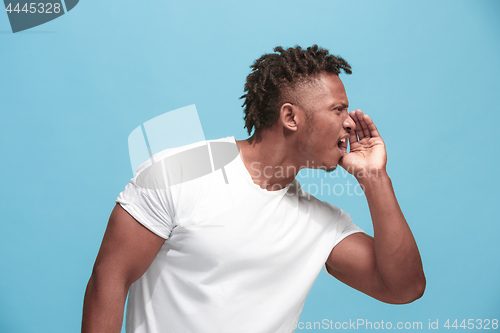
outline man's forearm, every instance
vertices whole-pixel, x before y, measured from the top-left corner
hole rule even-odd
[[[117,283],[117,281],[108,281],[111,283],[105,283],[92,274],[86,289],[84,301],[82,323],[82,333],[120,333],[123,319],[124,306],[126,299],[128,288],[123,287],[123,284]]]
[[[364,189],[372,219],[374,231],[374,247],[377,271],[381,281],[389,292],[395,295],[398,303],[405,303],[420,297],[425,289],[425,280],[420,255],[415,240],[396,199],[390,178],[384,171],[377,174],[357,179]]]

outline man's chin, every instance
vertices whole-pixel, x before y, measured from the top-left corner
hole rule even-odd
[[[316,164],[316,166],[314,162],[309,163],[309,162],[303,167],[301,167],[301,169],[305,168],[312,169],[316,169],[323,170],[326,172],[331,172],[335,170],[338,166],[340,162],[343,159],[340,159],[338,163],[329,164],[325,163],[320,164]]]
[[[328,168],[325,169],[326,172],[333,172],[335,169],[336,171],[336,169],[338,165]]]
[[[325,170],[325,172],[331,172],[335,170],[338,166],[340,164],[327,165],[325,163],[321,169]]]

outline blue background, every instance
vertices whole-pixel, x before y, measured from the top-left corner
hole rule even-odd
[[[286,46],[318,44],[350,61],[354,75],[342,75],[352,108],[360,108],[372,116],[386,143],[389,156],[388,168],[401,206],[419,244],[428,283],[424,297],[408,306],[386,305],[347,287],[322,272],[307,299],[300,321],[305,323],[326,319],[340,322],[361,319],[377,322],[422,322],[425,332],[429,321],[439,320],[440,329],[447,319],[500,319],[498,186],[498,141],[500,69],[500,1],[465,1],[231,1],[103,1],[81,1],[70,13],[36,28],[12,35],[6,13],[0,13],[0,62],[1,162],[0,287],[0,332],[75,332],[80,330],[83,295],[115,199],[132,176],[126,139],[132,130],[154,116],[195,103],[207,140],[233,135],[238,139],[246,139],[241,108],[244,81],[252,61],[279,45]],[[319,197],[347,210],[359,226],[372,233],[365,197],[345,194]],[[350,178],[342,177],[328,181],[346,183]],[[310,177],[302,182],[318,182]]]

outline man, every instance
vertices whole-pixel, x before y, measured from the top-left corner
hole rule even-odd
[[[348,101],[343,84],[338,76],[341,70],[351,74],[349,63],[315,46],[303,50],[299,47],[284,50],[280,47],[256,60],[245,86],[245,126],[252,135],[248,140],[238,141],[228,138],[165,151],[154,156],[157,161],[198,147],[222,144],[237,146],[239,154],[221,170],[185,182],[172,180],[184,174],[182,168],[162,174],[151,172],[152,162],[145,162],[119,197],[110,218],[85,296],[82,332],[120,332],[124,305],[128,292],[127,332],[274,332],[293,332],[307,294],[322,267],[339,280],[360,291],[384,302],[398,304],[409,303],[422,296],[425,288],[425,279],[417,246],[398,204],[386,168],[386,152],[384,143],[370,117],[358,110],[348,113]],[[318,200],[302,190],[295,176],[301,168],[312,167],[332,171],[338,164],[354,175],[365,192],[373,223],[374,237],[368,236],[353,224],[348,214],[334,206]],[[347,154],[347,139],[351,148]]]

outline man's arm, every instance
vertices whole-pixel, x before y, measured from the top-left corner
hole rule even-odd
[[[344,156],[341,165],[354,175],[364,190],[371,214],[374,232],[374,237],[359,233],[347,237],[333,249],[326,263],[327,270],[338,279],[354,288],[382,301],[389,303],[399,304],[412,302],[422,296],[426,284],[419,252],[410,229],[398,204],[390,179],[385,170],[386,160],[385,146],[373,122],[368,116],[358,110],[351,113],[351,117],[355,120],[357,136],[352,130],[350,138],[351,149],[350,153]]]
[[[124,306],[129,287],[134,282],[144,273],[153,261],[165,240],[147,229],[139,223],[117,203],[111,214],[105,234],[85,293],[82,324],[82,333],[105,333],[120,332],[122,326]]]

